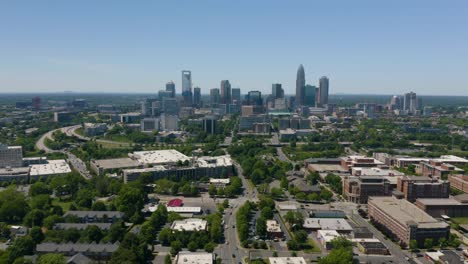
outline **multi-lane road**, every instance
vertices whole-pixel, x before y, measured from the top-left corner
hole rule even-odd
[[[75,170],[79,172],[84,178],[89,179],[92,177],[91,174],[87,168],[85,163],[74,154],[65,149],[57,150],[53,150],[49,148],[44,144],[46,139],[54,140],[53,135],[54,132],[60,130],[68,135],[76,130],[76,129],[81,126],[77,125],[78,126],[73,126],[65,127],[53,130],[48,132],[41,136],[39,140],[36,143],[36,147],[38,150],[42,150],[46,153],[64,153],[68,158],[69,162]]]

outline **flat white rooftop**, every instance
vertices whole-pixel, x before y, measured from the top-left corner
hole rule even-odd
[[[325,242],[328,243],[332,241],[334,239],[341,236],[340,235],[336,230],[318,230],[317,233],[317,237],[321,239]]]
[[[42,164],[32,165],[30,169],[30,175],[33,176],[49,175],[62,174],[70,173],[71,169],[68,164],[65,160],[49,160],[46,164]]]
[[[175,163],[180,160],[181,161],[189,160],[189,157],[181,153],[176,150],[157,150],[153,151],[138,151],[133,153],[133,155],[140,163],[145,164],[171,164]]]
[[[231,155],[224,155],[222,156],[209,157],[205,156],[201,157],[196,160],[199,167],[217,167],[224,166],[222,167],[232,166],[232,160],[230,156]]]
[[[214,253],[198,252],[194,252],[182,251],[177,254],[174,264],[213,264],[214,259],[213,254]]]
[[[293,204],[279,204],[277,205],[279,209],[279,210],[284,211],[288,211],[297,210],[297,206]]]
[[[207,221],[206,221],[202,219],[194,218],[190,218],[188,219],[180,220],[172,222],[171,229],[173,230],[184,231],[182,230],[189,231],[201,231],[206,230],[207,225]]]
[[[306,218],[304,221],[304,228],[312,229],[327,230],[348,231],[349,231],[353,230],[349,223],[344,219],[342,218]]]
[[[212,183],[219,183],[228,184],[230,183],[230,179],[228,178],[222,179],[214,178],[210,178],[209,182]]]
[[[375,167],[356,167],[352,168],[352,174],[354,175],[367,176],[404,176],[405,174],[401,172],[395,170],[387,169],[383,169]]]
[[[392,218],[398,222],[403,225],[417,224],[418,228],[446,228],[448,225],[435,219],[425,212],[413,204],[408,201],[404,199],[397,199],[394,197],[369,197],[369,205],[373,204],[380,210],[384,212],[387,216]]]
[[[279,224],[276,220],[267,220],[266,223],[267,228],[267,232],[272,232],[276,233],[278,232],[282,232],[281,229],[280,225]]]
[[[201,207],[167,207],[167,211],[169,212],[184,213],[201,213]]]
[[[269,257],[269,263],[272,264],[306,264],[306,262],[304,258],[302,257]]]

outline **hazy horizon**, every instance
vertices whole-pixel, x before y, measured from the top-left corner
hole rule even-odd
[[[271,93],[271,83],[282,83],[286,94],[294,94],[296,73],[299,64],[304,64],[306,84],[317,85],[320,76],[328,76],[330,80],[330,94],[358,94],[393,95],[413,91],[421,95],[468,96],[468,30],[468,1],[455,0],[448,3],[432,0],[378,2],[369,0],[358,1],[248,1],[181,1],[160,2],[148,1],[130,2],[85,0],[80,2],[31,1],[26,4],[15,1],[0,4],[0,58],[0,93],[60,93],[68,90],[78,93],[157,93],[169,81],[175,81],[177,93],[181,93],[181,70],[191,70],[193,85],[201,87],[203,94],[208,94],[210,88],[219,88],[221,80],[228,79],[233,87],[238,87],[245,93],[250,90],[258,90],[266,94]]]

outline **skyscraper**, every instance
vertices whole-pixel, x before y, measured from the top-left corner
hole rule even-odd
[[[239,104],[241,103],[241,92],[240,88],[232,88],[232,100],[233,102],[236,101],[238,105]]]
[[[329,79],[325,76],[324,76],[319,79],[319,92],[320,106],[322,106],[322,107],[328,104],[329,86]]]
[[[249,91],[247,95],[247,101],[249,105],[256,105],[261,106],[263,103],[262,96],[260,91]]]
[[[174,82],[170,81],[171,82],[166,83],[166,91],[171,92],[171,97],[174,98],[175,98],[175,95],[176,91]]]
[[[305,88],[305,73],[303,65],[301,64],[298,69],[297,71],[296,86],[296,105],[298,105],[299,106],[304,104]]]
[[[214,89],[210,89],[210,103],[212,106],[216,104],[219,104],[220,100],[220,90],[217,88],[212,88]]]
[[[201,105],[201,89],[200,87],[196,87],[194,88],[193,103],[194,105],[199,106]]]
[[[191,106],[192,104],[192,84],[191,71],[183,70],[182,73],[182,94],[184,106]]]
[[[231,86],[228,80],[223,80],[222,79],[220,89],[221,87],[221,103],[224,104],[231,104],[232,101],[231,96]]]
[[[404,94],[404,96],[403,109],[407,111],[409,112],[407,113],[415,114],[418,109],[418,102],[416,93],[412,92]]]
[[[282,85],[279,83],[276,83],[272,84],[272,93],[273,99],[283,98],[284,96],[284,90],[282,89]]]
[[[304,105],[308,106],[315,107],[316,93],[316,91],[317,87],[310,85],[306,85],[305,88],[305,100]]]

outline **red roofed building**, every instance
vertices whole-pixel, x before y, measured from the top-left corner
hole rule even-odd
[[[177,199],[174,199],[170,200],[167,204],[168,207],[181,207],[183,204],[183,200],[181,199],[175,198]]]

